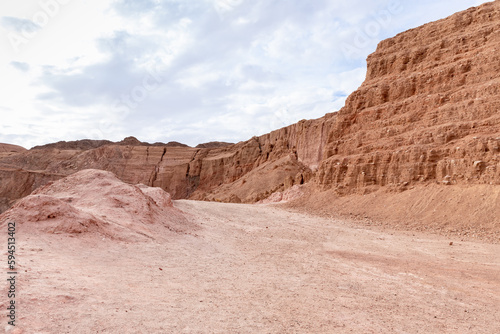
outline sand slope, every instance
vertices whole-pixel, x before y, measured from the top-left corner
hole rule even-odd
[[[20,200],[9,210],[0,216],[0,223],[3,227],[7,221],[16,221],[22,233],[32,232],[57,234],[62,233],[75,235],[84,233],[97,234],[114,239],[133,240],[140,240],[145,239],[154,240],[158,236],[164,236],[164,230],[171,232],[186,232],[197,228],[185,219],[183,213],[173,207],[169,194],[158,188],[153,188],[142,185],[136,186],[127,184],[119,180],[115,175],[110,172],[89,169],[81,171],[62,179],[39,188],[30,195]]]

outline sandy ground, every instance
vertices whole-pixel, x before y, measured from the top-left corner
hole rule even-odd
[[[167,242],[128,242],[106,239],[98,235],[37,234],[17,232],[19,271],[17,286],[17,325],[15,329],[8,327],[5,316],[0,327],[10,333],[500,333],[500,245],[459,241],[413,232],[393,232],[354,226],[344,222],[293,213],[272,205],[247,205],[184,201],[176,201],[175,206],[188,213],[190,219],[201,225],[201,229],[189,234],[171,235]],[[6,310],[6,286],[3,278],[1,309]]]

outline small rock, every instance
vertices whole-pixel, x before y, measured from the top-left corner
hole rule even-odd
[[[475,161],[473,165],[476,170],[481,170],[483,168],[484,164],[484,162],[482,161]]]
[[[235,203],[239,204],[242,203],[241,199],[236,195],[235,194],[231,194],[231,196],[230,196],[228,201],[231,203]]]

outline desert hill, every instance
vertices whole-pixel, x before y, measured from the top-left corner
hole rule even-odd
[[[359,89],[352,93],[341,110],[315,120],[306,120],[238,144],[214,148],[210,145],[196,148],[164,145],[145,145],[136,139],[97,147],[49,146],[0,158],[0,209],[5,209],[15,201],[46,183],[88,168],[111,171],[127,183],[161,187],[176,199],[185,198],[216,201],[254,203],[298,184],[304,188],[306,195],[296,206],[370,217],[369,209],[387,205],[389,201],[399,201],[411,193],[411,200],[402,201],[404,208],[377,211],[376,219],[413,220],[432,225],[439,219],[442,227],[466,220],[470,226],[485,223],[485,233],[500,229],[495,219],[500,212],[494,195],[500,182],[499,152],[500,148],[500,58],[498,51],[500,47],[500,1],[494,1],[408,31],[381,42],[375,52],[367,58],[367,78]],[[442,201],[453,193],[455,199],[461,198],[460,208],[476,208],[473,215],[470,210],[455,210],[453,201],[443,208]],[[489,205],[487,210],[476,211],[479,201],[484,196]],[[421,212],[440,209],[441,215],[422,216]]]
[[[21,153],[27,151],[26,149],[20,146],[16,145],[6,144],[1,144],[0,142],[0,158],[6,157],[12,155],[19,153]]]
[[[0,226],[7,222],[15,221],[23,232],[38,234],[42,233],[79,235],[84,234],[97,234],[102,237],[123,240],[154,240],[160,235],[166,236],[170,232],[185,232],[196,230],[196,226],[188,222],[181,211],[174,208],[169,194],[158,188],[154,188],[143,185],[130,185],[121,181],[110,172],[89,169],[80,171],[62,179],[39,188],[31,194],[21,199],[9,210],[0,215]]]
[[[210,142],[199,144],[195,147],[198,148],[216,148],[225,147],[233,145],[232,143],[224,142],[220,142],[216,141],[214,142]]]
[[[128,145],[137,146],[152,146],[175,147],[187,147],[189,146],[178,142],[160,143],[160,142],[152,144],[145,142],[141,142],[136,137],[130,136],[118,142],[114,142],[107,140],[93,140],[87,139],[72,141],[61,141],[56,143],[52,143],[33,147],[33,149],[42,149],[77,150],[88,150],[98,148],[107,145],[113,145],[124,146]]]

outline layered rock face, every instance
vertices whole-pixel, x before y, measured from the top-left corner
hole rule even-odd
[[[349,97],[344,108],[339,111],[334,129],[329,134],[317,179],[318,184],[324,189],[334,187],[342,193],[372,190],[382,186],[403,188],[414,183],[436,181],[446,184],[465,183],[500,183],[500,168],[498,154],[500,147],[500,34],[500,2],[496,1],[456,14],[449,18],[408,31],[380,43],[376,52],[369,56],[366,80],[360,88]]]
[[[221,149],[200,151],[195,160],[191,163],[190,178],[195,181],[196,189],[189,198],[228,201],[256,202],[263,199],[275,192],[287,189],[296,184],[302,184],[310,181],[323,158],[323,146],[329,132],[333,126],[335,118],[335,114],[329,114],[318,120],[302,121],[292,125],[232,146]]]
[[[0,158],[0,204],[3,208],[47,182],[87,168],[109,170],[126,182],[164,188],[174,199],[185,198],[239,202],[256,202],[272,194],[313,180],[316,190],[335,189],[339,194],[366,193],[380,188],[402,190],[416,184],[439,183],[444,185],[463,184],[500,184],[500,168],[498,156],[500,149],[500,34],[500,1],[495,1],[403,33],[380,43],[376,51],[368,57],[367,77],[362,86],[350,96],[341,110],[318,119],[303,121],[238,144],[210,143],[193,148],[170,143],[149,145],[130,138],[118,143],[90,142],[48,146]]]
[[[287,186],[308,181],[312,174],[307,166],[302,163],[288,141],[283,140],[290,129],[284,129],[259,138],[255,137],[248,141],[219,148],[198,148],[184,147],[111,144],[99,146],[100,143],[73,143],[67,148],[39,148],[0,159],[0,210],[4,211],[16,200],[29,194],[40,186],[84,169],[99,169],[112,172],[125,182],[132,184],[142,183],[149,186],[160,187],[171,194],[174,199],[187,198],[210,200],[245,202],[255,202],[268,196],[275,191],[282,190]],[[238,190],[227,187],[247,174],[245,181],[248,185]],[[262,179],[260,171],[270,175]],[[87,147],[97,145],[97,148],[85,149],[81,146]],[[304,122],[296,128],[304,128]],[[257,181],[266,179],[265,183]]]

